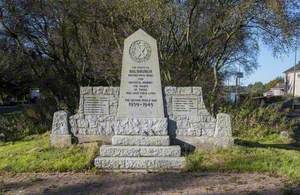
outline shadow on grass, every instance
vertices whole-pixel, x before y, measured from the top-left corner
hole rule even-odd
[[[293,138],[298,145],[300,145],[300,124],[298,124],[296,128],[293,130],[294,134],[292,138]]]
[[[296,142],[288,144],[263,144],[258,142],[245,140],[239,139],[235,139],[234,143],[237,145],[246,147],[257,148],[273,148],[280,149],[291,150],[300,151],[300,143],[298,142]]]
[[[235,145],[254,148],[273,148],[280,149],[291,150],[300,151],[300,122],[293,130],[293,134],[291,137],[294,141],[293,143],[283,144],[268,144],[260,143],[255,141],[251,141],[239,139],[235,139],[234,141]]]
[[[37,194],[42,194],[46,195],[51,194],[133,194],[141,194],[145,193],[162,194],[172,193],[189,194],[221,194],[225,195],[234,194],[271,194],[280,192],[283,186],[268,186],[268,182],[273,181],[272,179],[265,183],[266,179],[264,175],[252,177],[246,176],[242,177],[241,175],[237,174],[205,173],[194,173],[159,173],[137,174],[122,174],[118,173],[112,174],[91,175],[75,181],[67,176],[62,176],[63,178],[59,179],[54,176],[46,178],[42,178],[38,177],[34,180],[29,181],[17,182],[2,185],[3,189],[3,192],[15,191],[21,189],[24,193],[24,189],[32,190],[37,192]],[[250,187],[255,183],[261,183],[262,188],[258,190]],[[53,185],[54,182],[57,185]]]

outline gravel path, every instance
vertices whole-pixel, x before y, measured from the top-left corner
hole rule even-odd
[[[272,177],[261,174],[249,174],[245,173],[241,174],[227,173],[140,173],[101,173],[97,174],[91,173],[75,173],[70,172],[66,173],[42,173],[30,174],[0,175],[0,194],[77,194],[204,194],[208,195],[223,194],[271,194],[273,195],[286,193],[291,194],[291,188],[286,188],[287,182],[284,178]],[[300,194],[300,186],[296,189],[293,189],[293,194]]]

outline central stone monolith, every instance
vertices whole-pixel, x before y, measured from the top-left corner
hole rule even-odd
[[[125,38],[124,46],[122,66],[121,82],[119,104],[117,116],[119,118],[164,118],[163,104],[161,83],[159,65],[158,54],[156,40],[142,30],[140,29],[126,39]]]

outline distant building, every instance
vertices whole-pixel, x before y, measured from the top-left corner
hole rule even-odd
[[[263,94],[264,97],[277,96],[284,96],[285,94],[285,83],[277,83],[276,86],[271,88],[271,89],[264,93]]]
[[[293,94],[294,82],[294,66],[284,71],[284,77],[285,87],[286,93],[291,95]],[[300,61],[295,67],[295,96],[296,96],[300,97]]]

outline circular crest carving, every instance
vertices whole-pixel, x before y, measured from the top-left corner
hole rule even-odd
[[[141,40],[136,40],[138,41],[134,41],[130,46],[129,51],[130,56],[132,60],[138,63],[140,63],[148,61],[151,55],[151,48],[149,44],[145,41]]]

